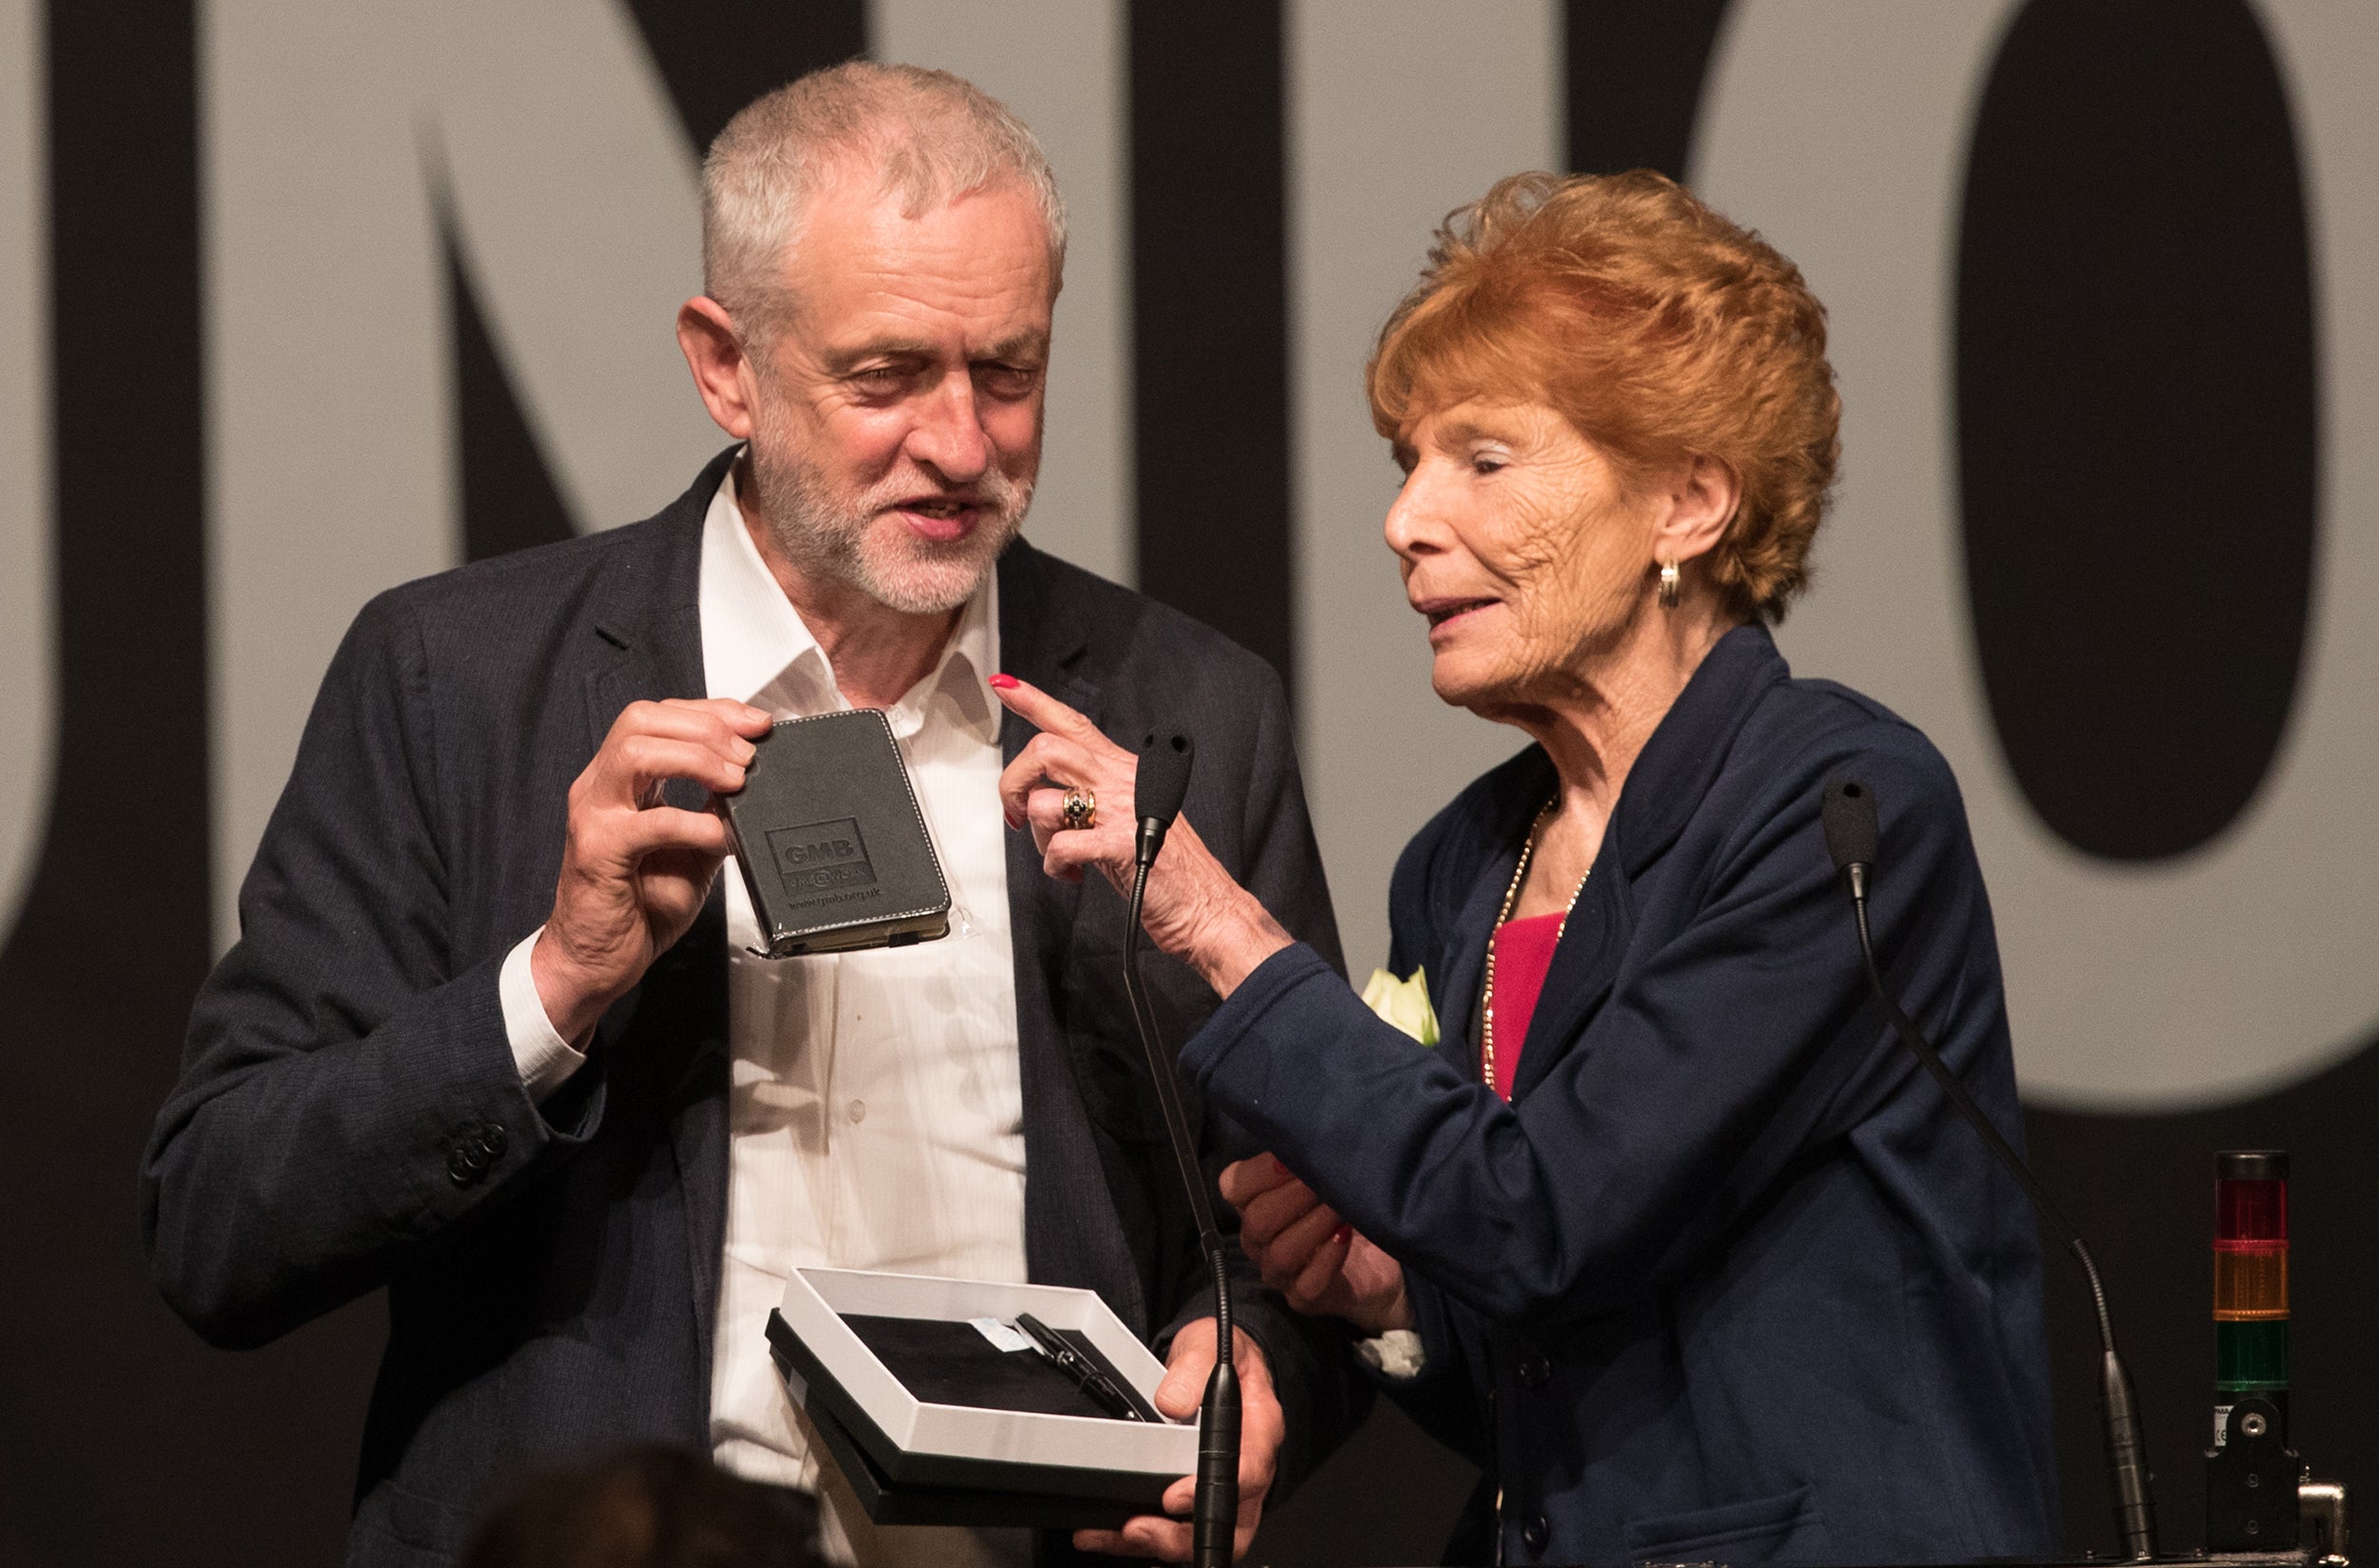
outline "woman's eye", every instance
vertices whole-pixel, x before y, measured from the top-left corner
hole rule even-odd
[[[1481,453],[1472,455],[1471,464],[1474,474],[1488,475],[1499,472],[1507,465],[1506,460],[1499,454]]]

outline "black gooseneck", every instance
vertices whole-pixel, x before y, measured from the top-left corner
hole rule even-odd
[[[1193,1562],[1199,1568],[1228,1568],[1232,1560],[1238,1508],[1241,1399],[1235,1365],[1230,1297],[1223,1245],[1183,1104],[1174,1065],[1160,1047],[1155,1021],[1141,983],[1142,912],[1149,875],[1166,835],[1183,805],[1194,758],[1194,742],[1185,734],[1150,731],[1142,743],[1136,774],[1134,811],[1138,825],[1134,873],[1129,897],[1124,953],[1126,988],[1179,1171],[1199,1232],[1201,1249],[1212,1273],[1216,1325],[1215,1363],[1205,1393],[1200,1419],[1200,1451],[1193,1507]]]
[[[2153,1510],[2143,1438],[2132,1381],[2117,1351],[2104,1288],[2086,1244],[2014,1148],[2003,1138],[1925,1036],[1886,989],[1878,966],[1869,928],[1867,894],[1875,868],[1879,834],[1874,792],[1857,779],[1835,779],[1825,786],[1821,818],[1829,853],[1851,895],[1866,978],[1899,1039],[1918,1060],[1996,1157],[2025,1190],[2035,1210],[2079,1264],[2088,1281],[2101,1343],[2100,1407],[2117,1533],[2126,1556],[2144,1561],[2155,1556]]]

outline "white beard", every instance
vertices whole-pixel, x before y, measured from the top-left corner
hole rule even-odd
[[[915,480],[891,476],[855,498],[837,494],[828,478],[800,456],[800,446],[763,399],[749,454],[757,494],[749,500],[782,552],[803,573],[843,583],[895,611],[915,615],[943,614],[970,600],[1005,547],[1018,533],[1033,495],[1033,481],[1013,480],[994,465],[968,488],[987,514],[968,537],[946,544],[920,539],[904,527],[879,528],[876,520],[895,501],[915,497],[920,487]]]

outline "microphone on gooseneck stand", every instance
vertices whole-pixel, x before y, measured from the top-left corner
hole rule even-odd
[[[1215,1295],[1216,1358],[1201,1408],[1200,1454],[1193,1509],[1193,1562],[1200,1568],[1228,1568],[1232,1559],[1237,1512],[1241,1405],[1235,1367],[1229,1289],[1223,1245],[1183,1105],[1173,1062],[1161,1050],[1154,1018],[1142,987],[1139,971],[1143,907],[1148,878],[1165,837],[1184,802],[1194,757],[1194,742],[1185,734],[1150,731],[1141,745],[1135,786],[1134,813],[1138,823],[1134,873],[1129,897],[1124,954],[1126,988],[1180,1173],[1199,1232],[1201,1248],[1211,1271]]]
[[[2089,1281],[2101,1344],[2100,1395],[2103,1434],[2113,1489],[2116,1529],[2125,1554],[2139,1561],[2155,1556],[2153,1500],[2139,1417],[2131,1379],[2117,1352],[2103,1285],[2086,1245],[2047,1192],[1885,987],[1877,963],[1869,927],[1867,898],[1877,861],[1878,835],[1877,810],[1872,791],[1858,780],[1837,779],[1826,784],[1821,817],[1828,851],[1851,895],[1866,978],[1899,1039],[1914,1053],[1992,1152],[2025,1190],[2037,1213],[2077,1261]]]

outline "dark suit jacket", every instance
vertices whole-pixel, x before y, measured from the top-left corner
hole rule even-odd
[[[725,925],[718,892],[693,929],[602,1021],[588,1066],[541,1108],[522,1089],[497,996],[502,956],[548,913],[560,860],[568,787],[631,700],[705,695],[696,598],[702,523],[725,454],[661,515],[639,525],[477,564],[382,595],[363,611],[333,662],[241,897],[242,936],[197,997],[181,1081],[162,1111],[143,1166],[148,1240],[157,1282],[173,1307],[214,1343],[257,1345],[367,1290],[388,1287],[391,1333],[364,1435],[350,1561],[423,1564],[450,1559],[490,1486],[521,1469],[649,1438],[705,1451],[728,1159]],[[1133,1329],[1151,1336],[1200,1311],[1205,1278],[1119,979],[1122,903],[1101,881],[1072,887],[1047,878],[1027,834],[1014,833],[1009,859],[1027,1160],[1026,1252],[1033,1281],[1094,1288]],[[1264,662],[1182,616],[1017,543],[999,562],[1002,662],[1131,743],[1159,721],[1194,732],[1201,753],[1186,811],[1216,852],[1334,964],[1336,937],[1278,680]],[[1243,1315],[1272,1357],[1292,1433],[1290,1475],[1357,1416],[1364,1397],[1335,1371],[1344,1347],[1249,1286]],[[1169,961],[1150,975],[1171,1041],[1186,1039],[1215,1003],[1185,968]],[[1227,1153],[1225,1130],[1207,1123],[1209,1167]],[[1002,738],[1012,758],[1029,735],[1012,715]]]
[[[1744,627],[1713,650],[1634,765],[1553,960],[1506,1106],[1479,1083],[1477,1016],[1484,947],[1532,816],[1555,787],[1549,759],[1532,747],[1463,792],[1406,849],[1391,887],[1395,967],[1425,966],[1443,1044],[1427,1053],[1366,1013],[1319,955],[1292,946],[1254,973],[1182,1054],[1210,1102],[1242,1118],[1359,1228],[1405,1264],[1427,1364],[1397,1396],[1488,1473],[1458,1560],[1491,1558],[1500,1485],[1505,1560],[1922,1560],[2051,1553],[2057,1543],[2037,1244],[2025,1198],[1889,1032],[1863,982],[1852,914],[1821,840],[1820,789],[1838,774],[1863,778],[1882,807],[1872,913],[1887,978],[2009,1139],[2022,1136],[1994,935],[1956,784],[1922,735],[1870,701],[1830,683],[1793,680],[1764,628]]]

